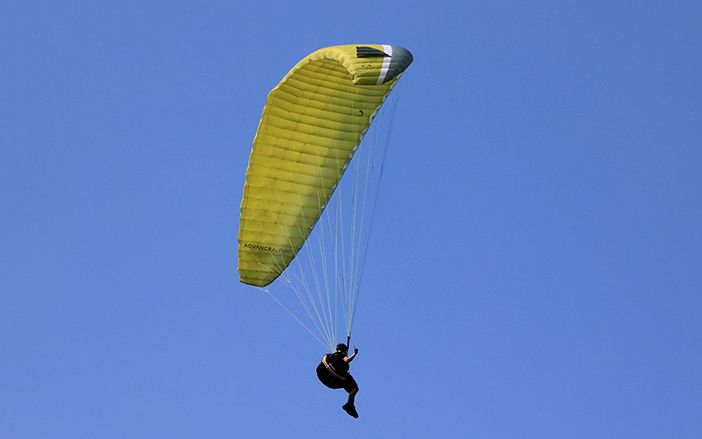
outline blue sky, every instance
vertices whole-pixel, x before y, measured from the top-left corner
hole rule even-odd
[[[472,437],[479,438],[698,438],[702,436],[702,269],[702,139],[702,100],[700,51],[702,8],[699,2],[548,1],[434,2],[229,2],[103,1],[41,2],[8,0],[0,13],[0,244],[0,438],[216,438],[303,437],[337,432],[340,438]],[[250,147],[267,93],[300,58],[321,47],[357,43],[396,44],[412,50],[415,61],[405,74],[353,332],[361,351],[352,369],[360,385],[357,421],[341,412],[344,393],[323,388],[313,375],[321,348],[264,294],[237,281],[236,262],[238,211]]]

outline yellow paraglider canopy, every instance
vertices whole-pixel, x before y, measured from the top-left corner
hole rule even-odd
[[[412,55],[402,47],[386,45],[345,45],[321,49],[302,59],[268,95],[252,148],[241,205],[240,227],[238,236],[239,270],[241,282],[257,286],[267,286],[285,270],[302,246],[323,211],[369,125],[402,73],[412,61]]]

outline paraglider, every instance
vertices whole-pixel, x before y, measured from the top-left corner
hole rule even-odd
[[[352,355],[348,355],[348,345],[339,342],[334,353],[325,354],[317,367],[316,372],[319,380],[326,386],[332,389],[338,389],[343,388],[348,394],[348,401],[342,407],[349,415],[355,418],[359,416],[355,407],[355,397],[359,390],[359,388],[354,378],[349,372],[349,363],[351,363],[358,353],[358,348],[356,347]]]
[[[377,192],[370,180],[382,177],[382,162],[388,149],[358,147],[392,89],[413,59],[409,51],[398,46],[369,44],[368,45],[344,45],[319,49],[300,61],[280,81],[279,84],[269,92],[252,146],[241,204],[240,226],[238,232],[238,269],[241,283],[259,287],[273,296],[267,286],[280,277],[282,284],[288,286],[300,302],[302,310],[313,324],[313,331],[274,295],[274,297],[308,332],[331,350],[337,337],[338,316],[343,315],[347,340],[350,338]],[[349,403],[343,407],[352,417],[356,411],[352,400],[359,388],[348,373],[348,364],[355,356],[344,355],[339,363],[339,350],[325,357],[321,365],[347,380],[343,388],[349,388]],[[306,248],[308,267],[291,270],[288,268],[303,248]],[[342,190],[341,177],[351,168],[359,180],[346,190]],[[357,150],[366,148],[372,157],[365,163],[354,157],[359,155]],[[314,246],[308,241],[314,229],[320,241]],[[325,211],[327,220],[315,227]],[[379,166],[370,160],[381,159]]]

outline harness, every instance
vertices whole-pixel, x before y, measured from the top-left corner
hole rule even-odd
[[[325,354],[322,359],[322,363],[330,374],[335,378],[342,381],[346,380],[346,377],[338,374],[334,369],[332,365],[327,362],[327,358],[329,354]]]

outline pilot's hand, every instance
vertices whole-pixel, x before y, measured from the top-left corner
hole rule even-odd
[[[358,347],[355,347],[354,350],[354,354],[357,354],[359,350]]]

